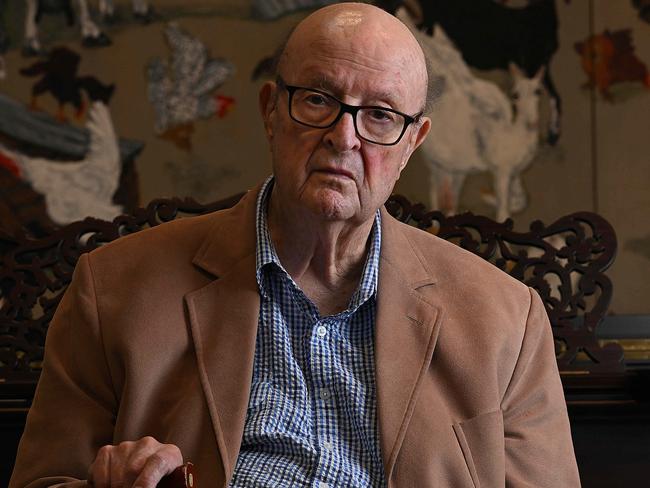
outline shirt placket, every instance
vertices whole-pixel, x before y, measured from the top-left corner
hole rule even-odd
[[[254,376],[264,375],[283,395],[289,395],[293,403],[290,411],[281,408],[273,414],[291,421],[291,441],[274,447],[272,452],[262,449],[249,453],[242,469],[251,484],[282,486],[311,486],[319,488],[334,486],[359,486],[367,484],[361,471],[368,470],[375,459],[371,461],[358,451],[358,442],[365,446],[365,454],[374,449],[367,443],[371,438],[378,444],[374,423],[363,422],[368,408],[375,399],[374,392],[369,399],[354,399],[357,386],[354,377],[342,384],[339,377],[350,367],[358,373],[370,368],[373,375],[372,350],[366,360],[367,351],[354,358],[340,351],[340,342],[354,321],[361,320],[356,310],[374,293],[379,253],[380,233],[379,213],[372,235],[371,253],[365,266],[360,286],[353,297],[347,311],[331,317],[320,317],[316,306],[304,295],[286,272],[277,258],[268,233],[265,211],[272,182],[271,178],[265,183],[257,203],[257,246],[258,281],[262,298],[262,309],[268,306],[267,315],[260,314],[260,326],[267,331],[259,337],[266,353],[255,357]],[[262,268],[274,262],[275,279],[272,285],[264,280]],[[354,426],[362,424],[368,429],[369,438],[353,439],[351,432],[357,430]],[[305,380],[299,386],[294,381],[300,369]],[[293,465],[279,460],[288,456],[293,457]],[[358,380],[364,385],[373,377]],[[271,310],[282,310],[278,318]],[[261,469],[261,463],[268,463],[268,469]],[[362,323],[351,328],[374,325]],[[293,429],[299,423],[301,429]],[[294,374],[288,373],[295,367]],[[286,470],[293,470],[293,476]]]
[[[341,406],[336,404],[341,400],[334,389],[333,375],[335,372],[333,340],[335,340],[335,331],[339,320],[332,317],[319,318],[313,323],[310,340],[310,370],[312,381],[312,395],[314,407],[314,420],[316,445],[318,450],[318,462],[315,468],[312,486],[316,488],[327,488],[331,486],[335,486],[341,461],[337,453],[337,439],[340,434],[337,413]]]

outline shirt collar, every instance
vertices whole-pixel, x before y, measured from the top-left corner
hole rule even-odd
[[[274,179],[273,175],[270,175],[262,186],[258,195],[256,207],[256,276],[261,295],[266,296],[266,285],[264,277],[263,270],[268,264],[274,264],[284,271],[276,252],[270,236],[267,220],[267,211],[268,203],[273,185]]]
[[[262,296],[267,297],[268,282],[266,279],[264,269],[275,266],[293,282],[290,276],[283,267],[278,257],[269,233],[267,217],[268,204],[274,181],[274,176],[270,175],[262,186],[258,195],[256,206],[256,278]],[[352,313],[376,294],[378,279],[379,263],[381,244],[381,213],[377,209],[370,235],[368,253],[359,285],[350,300],[347,312]]]

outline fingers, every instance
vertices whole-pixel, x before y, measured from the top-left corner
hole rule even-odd
[[[96,457],[89,469],[88,481],[97,488],[129,488],[133,487],[146,488],[155,488],[161,479],[183,463],[182,454],[177,446],[169,444],[162,444],[152,437],[145,437],[137,441],[127,441],[115,446],[106,445],[99,450]]]
[[[172,473],[176,467],[182,465],[183,461],[180,451],[175,445],[165,445],[153,455],[148,458],[140,474],[133,484],[134,487],[143,488],[155,488],[159,481],[165,476]]]
[[[110,477],[110,466],[111,448],[114,446],[103,446],[98,452],[94,462],[91,465],[89,469],[88,481],[96,487],[94,488],[106,488],[110,487],[111,478]]]

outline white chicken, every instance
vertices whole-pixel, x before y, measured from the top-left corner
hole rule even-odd
[[[91,106],[86,127],[90,136],[89,147],[83,160],[62,162],[38,157],[31,157],[0,145],[0,151],[14,162],[21,178],[29,182],[34,190],[44,195],[48,214],[55,224],[63,225],[90,216],[110,221],[124,210],[111,201],[119,185],[121,162],[119,148],[110,113],[104,102],[95,101]]]
[[[207,118],[221,111],[221,102],[229,103],[229,100],[214,96],[213,91],[225,82],[234,72],[234,66],[224,59],[209,57],[207,48],[202,42],[183,31],[176,23],[169,23],[164,31],[167,43],[171,51],[170,61],[154,58],[148,64],[146,73],[148,84],[148,98],[155,110],[156,115],[155,130],[160,134],[171,128],[191,123],[198,118]]]

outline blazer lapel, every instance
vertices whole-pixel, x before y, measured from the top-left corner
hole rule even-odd
[[[184,296],[201,382],[203,388],[226,478],[230,479],[233,473],[241,442],[250,391],[260,303],[258,286],[255,277],[255,203],[257,191],[251,191],[233,208],[217,215],[207,238],[194,258],[193,263],[217,278],[205,286]]]
[[[205,287],[186,296],[186,302],[202,386],[205,394],[227,480],[232,476],[242,437],[250,390],[260,302],[257,283],[250,269],[255,267],[254,254],[237,266],[239,272],[214,281]]]
[[[434,284],[435,280],[429,270],[429,264],[423,261],[397,222],[382,210],[382,246],[380,262],[375,344],[378,420],[382,455],[387,481],[390,478],[416,402],[421,381],[429,367],[436,342],[442,317],[440,308],[434,304],[421,292]]]

